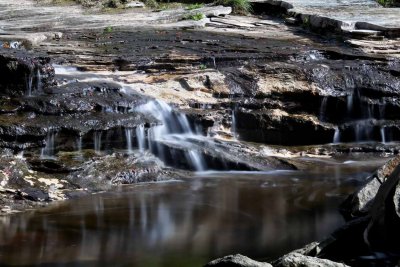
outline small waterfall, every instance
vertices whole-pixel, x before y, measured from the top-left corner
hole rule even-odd
[[[80,135],[77,139],[76,144],[77,150],[79,154],[82,154],[82,136]]]
[[[189,150],[191,151],[188,151],[187,155],[189,158],[193,168],[197,171],[202,171],[206,170],[206,165],[203,158],[200,154],[193,150]]]
[[[320,113],[319,118],[322,122],[323,121],[325,120],[325,116],[327,107],[328,97],[326,96],[324,96],[321,102]]]
[[[33,73],[34,72],[30,72],[28,77],[26,79],[26,94],[27,96],[31,96],[32,94],[33,78],[34,78]]]
[[[41,149],[41,154],[40,158],[45,159],[51,158],[54,156],[54,152],[55,136],[56,135],[55,132],[51,131],[50,130],[47,134],[45,142],[45,147]]]
[[[384,145],[386,142],[385,127],[381,127],[380,129],[381,141]]]
[[[234,138],[237,139],[237,129],[236,114],[235,115],[236,108],[232,110],[232,119],[231,132]]]
[[[335,130],[333,139],[333,143],[335,144],[340,143],[340,131],[339,127],[336,127]]]
[[[96,153],[100,153],[101,149],[102,133],[101,131],[95,131],[94,134],[94,149]]]
[[[36,89],[37,91],[41,91],[42,88],[41,77],[40,69],[38,67],[36,75]]]
[[[144,151],[146,147],[146,142],[145,129],[144,125],[139,125],[136,129],[136,135],[138,146],[140,152],[144,152]]]
[[[24,159],[24,150],[20,151],[16,156],[16,158],[20,159]]]
[[[180,142],[183,143],[191,143],[190,138],[196,136],[191,128],[187,117],[183,114],[175,112],[169,105],[159,100],[149,101],[148,103],[138,107],[136,110],[141,113],[150,114],[161,122],[162,122],[162,125],[157,125],[148,130],[148,145],[151,152],[157,155],[160,159],[164,160],[166,156],[165,154],[164,147],[159,141],[177,141],[172,136],[178,134],[189,142]],[[205,162],[201,153],[191,147],[187,147],[190,163],[198,172],[205,169],[203,162]],[[145,141],[144,134],[139,133],[140,139]],[[140,141],[138,145],[140,150]],[[139,129],[138,131],[143,131]]]
[[[214,57],[212,57],[213,63],[214,68],[217,69],[216,60],[216,58]]]
[[[127,148],[127,153],[130,154],[131,154],[133,150],[132,147],[132,129],[128,128],[126,128],[125,131],[126,140]]]

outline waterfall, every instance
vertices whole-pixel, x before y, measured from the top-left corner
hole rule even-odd
[[[150,114],[161,122],[162,122],[162,125],[157,125],[148,130],[148,145],[151,152],[157,155],[160,159],[165,160],[166,155],[165,154],[164,147],[159,141],[176,141],[173,136],[177,134],[189,142],[180,142],[183,143],[190,143],[190,138],[196,136],[191,128],[187,117],[183,114],[175,112],[169,105],[164,102],[157,100],[153,100],[137,108],[136,110],[141,113]],[[203,157],[201,153],[192,147],[187,147],[188,151],[188,160],[190,160],[190,164],[198,171],[204,170],[205,166]],[[139,148],[140,150],[141,142],[144,148],[144,141],[139,141],[139,135],[141,140],[145,140],[144,133],[139,133],[138,138]],[[145,131],[140,129],[136,131]]]
[[[232,110],[232,119],[231,132],[234,138],[237,139],[237,129],[236,131],[237,127],[236,116],[235,114],[236,108]]]
[[[214,57],[212,57],[214,68],[217,69],[216,60],[216,58]]]
[[[202,155],[193,150],[189,150],[191,151],[188,151],[187,155],[189,158],[193,168],[198,171],[202,171],[206,170],[206,165],[202,156]]]
[[[80,135],[77,140],[76,142],[77,150],[79,154],[82,154],[82,136]]]
[[[37,91],[41,91],[42,84],[41,83],[41,74],[39,68],[37,69],[36,78],[36,89]]]
[[[30,72],[28,77],[25,79],[27,79],[26,84],[26,94],[27,96],[31,96],[32,94],[33,78],[33,74],[34,73]]]
[[[144,125],[139,125],[136,129],[136,135],[139,151],[142,152],[144,151],[146,147],[145,148],[146,144],[145,129]]]
[[[326,96],[324,96],[321,102],[320,113],[319,119],[322,121],[326,120],[325,119],[326,110],[327,106],[328,97]]]
[[[101,144],[102,132],[100,131],[95,131],[94,134],[94,149],[96,153],[100,153],[101,149]]]
[[[132,129],[128,128],[126,128],[125,131],[126,140],[127,148],[127,153],[130,154],[131,154],[133,150],[132,147]]]
[[[381,127],[380,129],[381,141],[384,145],[386,143],[385,128],[386,127]]]
[[[39,156],[43,159],[48,159],[53,157],[54,155],[54,150],[55,136],[55,132],[51,131],[50,130],[47,134],[45,142],[45,147],[41,149],[41,156]]]
[[[333,139],[333,143],[336,144],[340,142],[340,131],[339,127],[336,127],[335,130]]]

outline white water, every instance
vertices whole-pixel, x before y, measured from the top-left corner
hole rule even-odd
[[[203,158],[201,154],[194,150],[189,150],[187,154],[189,158],[193,168],[197,171],[202,171],[206,170],[206,165]]]
[[[175,112],[169,105],[164,102],[158,100],[154,100],[136,108],[136,111],[147,114],[150,114],[162,123],[149,129],[148,134],[149,149],[163,160],[164,160],[164,146],[159,142],[167,142],[172,140],[176,140],[176,135],[179,135],[183,138],[182,143],[191,143],[190,139],[196,139],[197,134],[194,133],[191,128],[187,117],[183,114]],[[196,171],[202,171],[207,168],[205,166],[205,161],[201,153],[191,147],[188,147],[187,158],[190,159],[190,163]],[[140,137],[140,140],[145,140],[145,138]],[[141,135],[139,133],[138,140]],[[143,131],[139,129],[138,132]],[[140,141],[140,142],[144,143],[144,141]]]
[[[41,77],[40,71],[41,70],[37,69],[36,78],[36,89],[37,91],[41,91],[42,88]]]
[[[232,119],[231,132],[234,138],[237,139],[236,123],[235,109],[233,109],[232,112]]]
[[[46,142],[45,147],[41,149],[41,158],[44,159],[52,158],[54,155],[54,149],[55,137],[56,133],[52,131],[49,131],[47,134],[45,142]]]
[[[33,76],[32,71],[27,78],[27,87],[26,91],[27,90],[26,94],[27,96],[31,96],[32,94],[33,78]]]
[[[380,130],[381,137],[381,141],[384,145],[386,143],[385,128],[386,127],[381,127]]]
[[[128,154],[132,154],[133,150],[132,145],[132,129],[126,128],[125,131],[126,140],[127,146],[127,150]]]
[[[140,152],[144,152],[144,151],[146,147],[146,142],[145,129],[144,125],[139,125],[136,129],[136,135],[138,146]]]
[[[340,131],[339,127],[336,127],[335,130],[333,139],[333,143],[336,144],[340,142]]]
[[[326,120],[325,119],[326,110],[328,98],[329,97],[325,96],[322,101],[321,104],[320,110],[320,114],[319,119],[322,121]]]
[[[96,153],[100,153],[101,149],[101,145],[102,133],[101,131],[95,131],[94,134],[94,149]]]

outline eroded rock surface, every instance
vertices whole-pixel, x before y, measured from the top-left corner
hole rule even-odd
[[[272,265],[268,263],[255,261],[245,256],[238,254],[234,255],[227,256],[219,259],[217,259],[212,261],[205,265],[205,267],[210,267],[214,266],[219,267],[267,267],[272,267]]]

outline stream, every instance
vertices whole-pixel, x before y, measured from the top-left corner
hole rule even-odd
[[[322,159],[303,158],[312,164],[312,168],[306,171],[228,172],[198,172],[192,177],[160,183],[147,183],[120,187],[115,190],[57,204],[35,211],[1,217],[0,232],[0,266],[199,266],[216,257],[234,253],[241,253],[260,260],[270,260],[313,241],[322,239],[344,222],[338,211],[338,206],[343,199],[364,181],[366,177],[387,159],[377,156],[354,156],[350,158]]]

